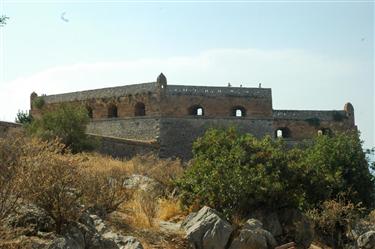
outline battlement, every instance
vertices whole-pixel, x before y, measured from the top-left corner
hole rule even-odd
[[[318,119],[324,121],[337,121],[348,118],[347,117],[347,113],[345,111],[333,110],[326,111],[322,110],[274,110],[273,113],[273,118],[276,119],[280,119],[301,120]]]
[[[272,97],[271,88],[256,88],[234,87],[222,87],[200,86],[176,85],[168,85],[167,90],[167,95],[184,95],[207,96],[223,96],[223,97],[227,96],[242,97],[263,98],[267,98],[271,99]]]
[[[68,102],[81,101],[93,99],[115,98],[129,95],[142,94],[142,93],[155,92],[157,88],[155,81],[149,83],[145,83],[135,84],[123,86],[104,88],[91,90],[80,91],[60,94],[50,95],[43,96],[45,103],[49,104],[52,103],[57,103]]]

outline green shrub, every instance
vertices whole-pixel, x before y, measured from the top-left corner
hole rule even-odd
[[[302,153],[301,159],[298,167],[303,169],[304,175],[301,182],[310,206],[314,206],[322,201],[333,199],[341,192],[353,193],[348,197],[351,202],[356,204],[362,202],[365,207],[370,208],[374,205],[375,196],[374,195],[374,177],[370,172],[369,167],[369,163],[366,157],[366,153],[363,151],[362,144],[356,131],[346,133],[337,133],[333,136],[317,136]]]
[[[43,113],[42,117],[40,119],[36,119],[29,125],[26,128],[29,134],[39,137],[46,140],[53,140],[57,137],[68,147],[70,147],[73,152],[80,152],[80,151],[93,149],[95,145],[95,141],[86,135],[85,130],[89,120],[88,114],[86,108],[82,106],[78,106],[70,104],[62,104],[54,110]]]
[[[15,121],[16,123],[25,124],[29,124],[31,123],[33,119],[31,113],[30,113],[27,111],[24,112],[24,111],[19,110],[16,117]]]
[[[355,204],[362,203],[367,208],[371,208],[374,203],[374,179],[369,170],[369,165],[360,140],[357,133],[343,133],[332,136],[318,136],[299,148],[287,149],[284,145],[282,139],[272,140],[269,136],[260,140],[248,134],[240,135],[232,128],[227,130],[208,130],[203,137],[197,139],[193,146],[194,157],[191,164],[176,184],[180,189],[181,202],[186,206],[198,208],[207,205],[223,212],[228,216],[235,214],[245,214],[249,211],[258,208],[278,209],[285,206],[309,209],[316,207],[322,202],[335,198],[341,192],[351,193],[347,200]]]
[[[281,139],[274,141],[269,137],[259,140],[249,134],[239,135],[234,128],[226,130],[208,130],[203,137],[198,139],[193,146],[194,158],[192,164],[186,171],[184,175],[177,183],[180,189],[182,203],[187,206],[194,205],[202,206],[208,205],[222,212],[227,216],[235,214],[244,214],[254,208],[265,207],[271,207],[275,209],[285,206],[298,207],[303,200],[303,193],[298,186],[298,170],[287,165],[299,157],[293,151],[288,152]]]

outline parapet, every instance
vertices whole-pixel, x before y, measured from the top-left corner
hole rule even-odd
[[[92,90],[81,91],[75,92],[44,96],[44,100],[47,104],[52,103],[56,103],[77,101],[81,101],[90,99],[113,98],[121,97],[123,96],[139,94],[151,92],[156,92],[157,87],[154,81],[150,83],[145,83],[129,85],[116,87],[112,87]]]
[[[263,98],[267,98],[271,99],[272,97],[271,88],[255,88],[233,87],[218,87],[198,86],[176,85],[168,85],[167,90],[167,95],[178,95],[213,96],[225,96],[242,97]]]
[[[318,110],[320,111],[308,110],[274,110],[273,113],[273,118],[276,119],[280,119],[301,120],[305,120],[317,118],[323,121],[337,121],[341,119],[346,118],[346,112],[344,111],[335,111],[337,110],[324,111]]]

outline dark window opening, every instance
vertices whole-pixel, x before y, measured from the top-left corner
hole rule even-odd
[[[118,113],[117,106],[113,104],[111,104],[108,108],[108,118],[116,118],[118,117]]]
[[[290,138],[290,130],[288,128],[284,127],[282,128],[278,128],[275,132],[275,138]]]
[[[145,116],[146,114],[145,107],[144,103],[138,102],[135,106],[135,111],[134,115],[137,116]]]
[[[242,117],[246,116],[246,109],[244,107],[240,106],[235,106],[237,107],[233,107],[231,113],[232,116],[237,117]]]
[[[195,106],[190,107],[188,111],[189,111],[189,115],[198,116],[204,116],[204,111],[203,107],[202,107],[198,105],[193,105]]]
[[[328,128],[322,128],[318,130],[318,135],[325,135],[329,136],[332,135],[332,130]]]

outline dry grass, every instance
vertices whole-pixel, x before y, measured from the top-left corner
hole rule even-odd
[[[98,208],[110,212],[120,209],[122,216],[117,225],[125,231],[131,227],[131,235],[134,231],[134,236],[139,237],[145,248],[164,248],[169,249],[185,248],[183,239],[175,235],[168,235],[160,230],[156,220],[171,220],[182,219],[185,214],[181,211],[179,201],[170,197],[174,187],[173,181],[183,174],[184,167],[179,160],[161,160],[153,155],[139,156],[127,161],[116,160],[110,157],[97,154],[82,153],[73,155],[68,151],[57,141],[46,142],[33,138],[19,137],[20,141],[12,138],[2,141],[3,147],[0,151],[4,162],[9,162],[20,167],[21,171],[17,172],[17,181],[5,181],[4,174],[0,175],[3,184],[11,184],[11,190],[7,198],[17,191],[20,191],[20,196],[26,201],[28,200],[45,209],[55,220],[59,226],[66,222],[77,219],[82,209],[82,204],[87,208]],[[162,186],[166,195],[162,196],[139,190],[135,192],[125,188],[123,182],[133,174],[145,175],[158,181]],[[14,231],[9,232],[2,229],[0,233],[0,248],[27,248],[26,243],[30,243],[25,240],[20,241],[10,236]],[[16,146],[7,147],[12,140],[17,142]],[[57,233],[61,228],[56,226]]]
[[[157,158],[158,157],[153,154],[142,156],[137,156],[128,161],[125,162],[130,172],[134,174],[138,174],[147,176],[154,179],[160,183],[166,188],[166,192],[170,193],[173,189],[173,182],[183,174],[184,170],[184,166],[180,160],[165,159],[161,159]]]
[[[181,205],[180,200],[173,198],[169,199],[167,198],[161,198],[163,199],[159,199],[157,217],[158,219],[166,221],[173,221],[180,220],[186,216],[186,212],[181,209]]]

